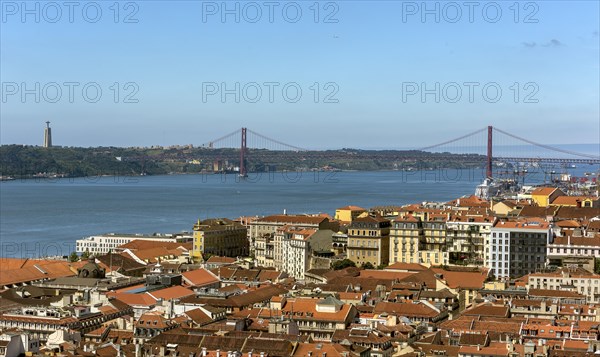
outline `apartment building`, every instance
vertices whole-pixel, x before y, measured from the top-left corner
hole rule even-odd
[[[589,272],[581,268],[562,268],[552,272],[531,273],[528,277],[527,286],[528,290],[537,289],[550,290],[554,290],[565,293],[570,292],[578,293],[585,296],[587,303],[600,303],[600,275]]]
[[[277,229],[287,225],[302,229],[302,228],[311,229],[329,229],[335,232],[339,230],[339,223],[334,221],[330,221],[327,217],[318,215],[313,216],[305,215],[274,215],[261,218],[249,223],[248,237],[250,246],[250,255],[254,254],[257,264],[264,267],[275,267],[275,262],[274,258],[275,252],[274,248],[275,244],[274,240]]]
[[[551,238],[551,225],[540,218],[531,218],[514,221],[507,221],[503,220],[497,221],[491,229],[490,242],[486,250],[488,258],[485,264],[492,272],[496,278],[503,279],[507,279],[510,277],[518,277],[541,270],[546,266],[546,247]]]
[[[420,247],[424,241],[423,223],[420,218],[412,215],[402,215],[393,220],[390,232],[390,249],[389,256],[390,264],[397,263],[420,263]]]
[[[427,266],[438,265],[449,265],[449,258],[446,245],[446,228],[447,214],[429,214],[426,220],[423,221],[423,228],[424,238],[422,248],[419,253],[420,257],[420,263]]]
[[[230,257],[245,256],[249,256],[249,244],[247,238],[247,228],[241,224],[226,218],[215,218],[217,219],[198,220],[193,229],[193,233],[194,241],[192,255],[195,261],[202,258],[203,254],[207,254]]]
[[[494,218],[489,216],[454,216],[446,222],[446,246],[450,264],[461,264],[481,265],[485,260],[485,243],[489,238],[493,224]]]
[[[387,219],[383,218],[377,214],[370,213],[355,219],[349,226],[348,233],[348,248],[347,246],[348,259],[353,260],[358,266],[370,262],[373,266],[386,265],[389,263],[389,250],[391,222]]]

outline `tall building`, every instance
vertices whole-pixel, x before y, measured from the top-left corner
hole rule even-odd
[[[449,263],[448,254],[446,246],[446,229],[447,215],[443,214],[435,214],[427,214],[427,219],[423,221],[424,244],[420,249],[420,263],[427,266],[447,265]]]
[[[364,264],[368,262],[375,266],[386,265],[389,263],[389,254],[390,232],[391,222],[376,214],[369,213],[362,217],[357,218],[350,224],[348,232],[348,246],[347,248],[348,258],[353,261],[358,265]]]
[[[406,215],[402,216],[399,216],[393,221],[390,236],[390,251],[389,256],[390,264],[399,262],[406,263],[420,263],[420,256],[419,254],[420,248],[424,243],[424,237],[422,221],[419,217],[415,217],[411,215]]]
[[[44,132],[44,144],[43,146],[47,148],[52,146],[52,140],[51,129],[49,125],[51,123],[48,121],[46,122],[47,126]]]
[[[496,222],[491,230],[489,240],[492,240],[488,245],[490,251],[487,254],[486,266],[491,270],[496,278],[505,279],[521,276],[538,271],[546,266],[546,248],[548,243],[551,243],[551,226],[541,218],[531,218],[531,219],[515,221],[505,221],[501,220]]]
[[[454,215],[446,223],[446,246],[450,264],[456,264],[461,265],[465,263],[470,264],[483,265],[486,257],[485,244],[489,239],[490,234],[494,221],[494,217],[485,215],[477,216],[470,216]]]

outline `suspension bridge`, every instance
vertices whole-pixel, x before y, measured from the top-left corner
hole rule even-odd
[[[480,162],[485,164],[487,177],[493,177],[493,162],[522,163],[555,163],[565,165],[583,164],[600,165],[600,153],[596,155],[574,151],[536,142],[508,132],[492,126],[488,126],[462,136],[436,144],[423,147],[417,150],[399,151],[382,150],[378,151],[372,150],[364,152],[360,155],[360,159],[385,160],[425,160],[428,153],[435,154],[435,158],[439,160]],[[202,147],[208,149],[235,149],[236,153],[229,150],[222,158],[239,160],[239,174],[243,176],[247,175],[248,162],[253,156],[268,157],[273,153],[288,152],[306,159],[348,159],[357,153],[350,150],[311,150],[283,142],[245,128],[242,128],[228,134],[203,144]],[[239,156],[234,159],[232,155]]]

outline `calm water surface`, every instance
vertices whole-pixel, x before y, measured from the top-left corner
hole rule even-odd
[[[400,171],[380,172],[321,172],[253,174],[243,182],[234,175],[188,175],[59,179],[19,180],[0,183],[0,256],[27,256],[66,255],[74,250],[74,241],[85,236],[112,232],[123,233],[170,233],[190,230],[198,218],[219,217],[237,218],[242,215],[262,215],[282,213],[284,209],[289,213],[313,213],[324,212],[333,215],[336,208],[350,204],[367,208],[378,205],[398,205],[426,201],[447,201],[473,192],[482,179],[482,170],[444,170],[405,172]],[[529,182],[538,182],[544,174],[529,178]]]

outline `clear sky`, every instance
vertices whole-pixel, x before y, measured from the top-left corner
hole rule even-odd
[[[265,135],[305,148],[371,147],[417,147],[440,142],[490,124],[538,142],[560,144],[600,142],[599,1],[477,2],[327,1],[269,2],[144,1],[116,2],[29,2],[2,1],[0,50],[2,90],[0,143],[42,144],[45,121],[52,121],[54,144],[72,146],[137,146],[187,144],[199,145],[244,126]]]

